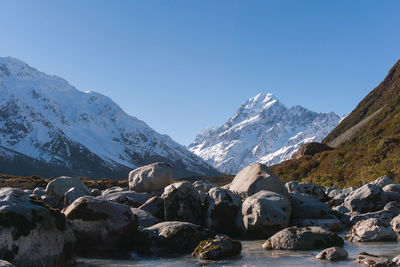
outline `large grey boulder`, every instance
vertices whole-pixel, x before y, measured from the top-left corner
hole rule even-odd
[[[119,191],[111,193],[98,197],[100,199],[106,200],[128,205],[128,206],[136,208],[144,204],[151,196],[150,194],[146,193],[139,193],[132,191]]]
[[[229,189],[233,192],[237,194],[243,199],[255,194],[263,190],[268,191],[274,192],[282,195],[288,198],[290,198],[286,188],[279,178],[274,175],[268,168],[266,165],[259,163],[255,163],[243,169],[236,175],[231,184]]]
[[[351,229],[347,235],[346,234],[346,239],[352,242],[368,242],[389,241],[397,241],[397,235],[392,229],[389,225],[382,223],[379,219],[371,218],[366,220],[357,222]]]
[[[204,230],[198,225],[186,222],[172,221],[167,221],[165,222],[159,223],[150,227],[143,229],[141,233],[141,240],[140,245],[137,249],[142,252],[152,254],[159,255],[183,253],[189,253],[203,240],[205,240],[211,237],[210,233]]]
[[[65,193],[64,198],[64,204],[63,206],[65,207],[69,205],[74,201],[80,197],[88,195],[87,194],[87,192],[80,189],[76,189],[75,187],[72,187]]]
[[[179,221],[190,222],[196,224],[201,224],[203,217],[203,210],[201,201],[200,196],[197,190],[191,183],[187,182],[179,182],[170,185],[165,188],[163,193],[161,197],[164,201],[164,210],[165,220],[170,221]]]
[[[289,224],[291,209],[290,203],[286,197],[277,193],[269,191],[261,191],[249,197],[243,202],[242,211],[244,226],[249,236],[257,238],[264,238],[273,234],[283,228],[287,227]]]
[[[381,188],[383,188],[388,185],[393,184],[394,184],[394,182],[389,176],[385,175],[381,177],[380,177],[373,181],[369,183],[369,184],[377,186]]]
[[[93,197],[86,196],[77,199],[63,211],[66,217],[71,223],[71,225],[77,239],[77,252],[81,255],[90,255],[100,253],[110,253],[126,251],[132,248],[138,226],[138,218],[132,212],[129,206],[110,201],[98,199]]]
[[[201,242],[195,249],[192,254],[192,255],[197,257],[203,260],[219,260],[240,255],[242,247],[240,241],[233,240],[227,236],[220,235],[212,239],[205,240]]]
[[[381,210],[385,206],[386,202],[386,197],[381,187],[371,184],[366,184],[351,192],[344,200],[344,204],[349,210],[353,211],[357,211],[361,213],[365,213],[370,212]]]
[[[90,191],[81,179],[74,177],[63,176],[55,179],[49,182],[46,187],[45,191],[48,198],[53,198],[55,202],[55,203],[62,204],[64,203],[64,199],[65,193],[67,193],[71,188],[75,188],[76,191],[80,191],[85,193],[87,195],[91,195]]]
[[[294,192],[292,192],[290,193],[291,203],[293,207],[294,208],[300,205],[307,203],[320,203],[318,199],[314,196],[306,193]]]
[[[344,249],[340,247],[332,247],[324,250],[317,254],[316,258],[320,260],[336,261],[345,260],[348,258],[348,252]]]
[[[377,267],[392,266],[392,262],[390,259],[383,257],[371,254],[364,252],[360,252],[357,257],[356,259],[356,263],[360,263],[364,265],[365,266]]]
[[[172,167],[168,163],[162,162],[157,162],[152,164],[141,167],[134,170],[129,173],[129,189],[133,191],[140,192],[147,192],[158,191],[163,190],[166,186],[170,184],[172,176]]]
[[[400,215],[399,215],[395,217],[391,220],[390,224],[394,232],[396,232],[398,235],[400,232]]]
[[[311,183],[292,181],[285,183],[285,186],[287,189],[289,193],[295,193],[295,192],[299,193],[303,193],[307,194],[312,195],[318,199],[319,201],[323,201],[328,200],[328,199],[327,195],[326,195],[323,187],[315,185]]]
[[[52,267],[69,265],[75,261],[75,238],[71,229],[67,223],[64,216],[58,210],[50,208],[41,201],[31,201],[28,195],[23,190],[12,188],[0,188],[0,258],[8,261],[17,266],[47,266]]]
[[[242,214],[241,211],[242,203],[240,197],[234,194],[229,190],[218,187],[213,187],[208,191],[207,195],[209,196],[208,207],[206,211],[206,219],[205,226],[209,228],[214,232],[220,234],[227,234],[234,235],[241,231],[243,226]]]
[[[343,246],[344,242],[342,238],[335,233],[320,227],[290,227],[280,231],[271,237],[264,243],[262,247],[267,250],[310,250],[323,249],[334,246]]]

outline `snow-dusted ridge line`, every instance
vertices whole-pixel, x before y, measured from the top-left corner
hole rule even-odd
[[[110,98],[98,93],[90,91],[81,92],[61,78],[40,72],[21,61],[10,57],[0,58],[0,145],[4,147],[38,160],[49,163],[62,165],[69,168],[77,168],[88,175],[95,166],[87,167],[96,163],[101,165],[112,173],[113,169],[128,169],[159,160],[165,160],[175,166],[175,175],[206,174],[213,174],[217,172],[200,158],[166,135],[160,134],[152,129],[144,122],[126,113],[114,102]]]
[[[315,141],[320,141],[340,122],[340,117],[333,112],[327,113],[318,113],[310,111],[298,105],[290,108],[285,107],[274,95],[268,93],[261,93],[249,99],[248,99],[226,123],[220,127],[215,127],[204,130],[196,137],[194,142],[189,145],[189,149],[221,172],[235,174],[242,168],[254,162],[260,162],[270,165],[278,163],[284,160],[290,159],[291,155],[303,144]]]

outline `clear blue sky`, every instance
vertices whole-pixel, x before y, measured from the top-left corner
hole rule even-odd
[[[232,1],[196,1],[178,0],[104,1],[97,0],[73,1],[7,1],[0,1],[0,56],[15,56],[42,71],[62,77],[82,91],[91,90],[105,94],[118,103],[126,112],[143,120],[159,132],[167,134],[185,146],[191,142],[200,129],[223,124],[246,99],[262,91],[274,93],[287,106],[299,104],[317,112],[334,111],[340,115],[349,113],[361,99],[383,79],[389,69],[400,57],[400,32],[399,21],[400,1],[371,1],[365,0],[317,1]]]

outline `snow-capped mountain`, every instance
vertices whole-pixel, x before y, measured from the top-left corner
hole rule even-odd
[[[174,176],[183,176],[197,174],[215,174],[216,170],[210,166],[197,156],[167,136],[159,134],[142,121],[125,113],[119,106],[106,96],[91,91],[83,92],[79,91],[63,79],[40,72],[19,60],[9,57],[0,59],[0,173],[11,171],[16,174],[25,175],[35,174],[48,176],[53,175],[78,175],[96,178],[126,178],[129,170],[154,161],[166,161],[172,164],[174,168]],[[32,174],[32,168],[27,168],[33,162],[38,163],[41,167]],[[16,164],[13,158],[18,159]]]
[[[250,99],[240,107],[233,117],[220,127],[214,127],[208,128],[199,133],[194,142],[188,148],[223,173],[235,174],[241,169],[255,162],[260,162],[268,165],[272,165],[291,158],[291,156],[302,144],[321,141],[340,121],[340,117],[333,112],[327,113],[318,113],[310,111],[300,106],[296,106],[289,108],[285,106],[271,94],[261,93]]]

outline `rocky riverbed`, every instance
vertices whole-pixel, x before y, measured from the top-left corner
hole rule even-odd
[[[284,185],[264,164],[253,164],[240,171],[230,184],[220,187],[207,181],[183,182],[171,183],[172,169],[167,163],[155,163],[133,170],[129,175],[129,187],[90,188],[81,179],[72,177],[59,177],[47,183],[46,187],[27,190],[6,187],[0,188],[0,258],[17,266],[149,266],[204,265],[249,266],[266,264],[286,266],[325,265],[339,262],[339,266],[362,264],[373,266],[386,266],[400,262],[396,256],[400,254],[397,241],[400,228],[400,186],[387,176],[380,177],[373,181],[356,188],[325,188],[309,183],[289,182]]]

